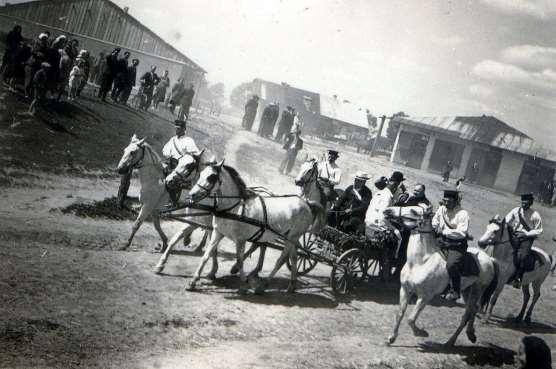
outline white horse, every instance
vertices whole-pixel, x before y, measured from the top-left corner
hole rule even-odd
[[[301,165],[300,170],[295,180],[295,184],[301,188],[301,197],[305,200],[320,204],[326,210],[326,199],[324,193],[317,180],[318,178],[318,161],[314,158],[312,158],[307,160]],[[258,274],[262,269],[264,262],[265,255],[267,246],[263,243],[253,243],[244,256],[246,258],[250,256],[257,248],[260,248],[259,258],[256,267],[249,273],[248,278],[258,276]],[[320,216],[319,221],[312,224],[310,229],[306,231],[314,234],[320,232],[321,228],[326,224],[326,219],[324,211]],[[232,266],[231,273],[235,275],[238,271],[238,267],[237,263]]]
[[[209,245],[188,287],[189,291],[195,289],[205,264],[210,256],[216,249],[221,239],[225,236],[233,240],[236,244],[236,256],[241,282],[247,281],[243,268],[245,242],[274,243],[280,238],[284,243],[284,247],[271,273],[256,288],[257,293],[262,293],[268,282],[289,257],[292,266],[297,265],[297,247],[299,247],[299,238],[316,222],[320,221],[323,210],[319,204],[307,201],[298,196],[280,197],[265,197],[259,196],[249,190],[235,169],[224,165],[222,160],[219,164],[208,167],[202,171],[199,179],[190,192],[191,199],[195,203],[207,198],[213,198],[214,209],[213,228]],[[292,293],[295,289],[297,269],[292,267],[288,291]],[[240,219],[259,221],[262,226],[250,224]],[[237,217],[239,219],[228,219],[229,215]],[[240,293],[245,290],[240,287]]]
[[[493,295],[490,300],[485,321],[487,324],[491,316],[493,309],[501,292],[508,281],[515,272],[515,266],[513,260],[513,249],[511,244],[510,235],[505,220],[496,215],[487,226],[485,232],[478,241],[478,245],[483,248],[489,248],[489,252],[496,261],[500,267],[500,277],[498,285]],[[542,263],[535,263],[534,270],[524,273],[522,281],[523,301],[521,311],[515,319],[516,323],[522,321],[530,298],[529,285],[532,284],[533,288],[533,299],[524,320],[526,323],[530,323],[533,309],[541,294],[541,287],[550,272],[552,260],[550,256],[544,251],[534,246],[531,251],[537,254]]]
[[[415,336],[427,337],[428,333],[423,329],[417,327],[416,320],[426,305],[436,296],[442,293],[448,285],[449,281],[446,265],[446,260],[436,242],[432,227],[432,207],[423,208],[424,207],[391,207],[386,209],[384,213],[387,218],[395,218],[402,222],[407,229],[412,229],[407,249],[407,260],[401,271],[400,280],[401,284],[399,308],[392,334],[388,339],[389,344],[394,343],[398,335],[399,326],[407,308],[409,300],[413,295],[417,295],[417,301],[408,322]],[[466,335],[473,344],[476,340],[474,325],[474,321],[478,308],[479,302],[483,296],[482,302],[489,299],[496,286],[498,273],[494,261],[483,250],[471,248],[467,251],[472,253],[480,271],[478,276],[463,277],[461,282],[464,298],[466,302],[465,312],[457,329],[447,342],[446,346],[453,346],[462,330],[467,326]]]
[[[142,204],[141,209],[132,227],[132,232],[126,243],[119,248],[121,251],[127,249],[131,244],[136,233],[144,221],[149,215],[152,216],[153,224],[159,235],[162,241],[162,251],[167,248],[167,238],[160,226],[160,216],[159,212],[169,201],[169,195],[166,187],[163,163],[160,157],[148,143],[144,139],[140,139],[134,134],[129,145],[125,149],[122,157],[118,165],[117,170],[120,174],[128,173],[130,170],[137,169],[139,173],[140,185],[140,192],[139,199]],[[184,155],[180,160],[182,166],[191,166],[193,162],[198,164],[201,160],[202,153],[198,156]],[[192,182],[198,178],[199,171],[193,171],[189,175],[196,174],[197,176],[189,180],[189,185],[185,184],[185,186],[190,188]],[[187,178],[182,178],[183,182],[187,182]]]

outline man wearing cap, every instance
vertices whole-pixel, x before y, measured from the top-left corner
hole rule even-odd
[[[342,231],[353,234],[359,231],[364,230],[365,218],[366,213],[372,198],[372,191],[366,186],[366,182],[369,178],[368,174],[362,171],[357,171],[355,176],[353,185],[348,186],[343,194],[336,202],[331,209],[328,216],[329,224],[333,226],[339,226]]]
[[[285,159],[282,162],[279,168],[280,173],[288,175],[291,171],[295,163],[298,152],[303,148],[303,141],[300,136],[301,132],[300,127],[295,127],[291,131],[286,138],[283,148],[287,151]]]
[[[443,204],[439,207],[432,220],[432,226],[435,232],[439,237],[439,243],[440,247],[447,250],[447,269],[450,280],[450,291],[445,295],[445,299],[454,301],[460,298],[461,272],[464,267],[464,258],[467,248],[467,242],[469,223],[469,216],[466,210],[461,209],[460,200],[458,191],[452,190],[444,190]]]
[[[167,164],[167,171],[173,170],[177,165],[180,158],[185,154],[196,155],[200,154],[200,151],[192,138],[185,135],[186,129],[186,121],[179,120],[175,120],[174,124],[176,131],[176,135],[171,138],[164,146],[162,152]],[[175,191],[169,191],[170,197],[173,203],[176,204],[182,191],[178,189]]]
[[[542,221],[540,214],[531,207],[534,202],[534,197],[532,193],[521,194],[521,206],[513,209],[506,215],[505,220],[509,227],[513,237],[512,246],[514,250],[514,264],[516,268],[513,280],[513,287],[520,288],[525,266],[534,240],[543,232]]]
[[[333,188],[340,183],[341,179],[341,170],[336,163],[336,161],[339,156],[339,152],[335,150],[328,150],[328,156],[327,161],[323,161],[319,162],[317,166],[318,170],[318,180],[323,189],[323,190],[328,201],[336,201],[336,193]]]

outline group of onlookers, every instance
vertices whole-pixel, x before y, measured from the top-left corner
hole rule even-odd
[[[69,40],[64,34],[52,39],[49,31],[41,32],[36,39],[28,42],[23,38],[21,26],[17,25],[7,34],[5,51],[0,70],[4,82],[11,91],[15,91],[17,85],[22,85],[26,98],[33,99],[28,113],[34,114],[37,107],[45,102],[49,93],[51,97],[59,101],[66,93],[70,102],[78,98],[89,81],[99,85],[98,96],[104,103],[108,96],[114,103],[127,104],[133,89],[136,85],[137,69],[140,63],[139,59],[130,59],[131,54],[126,50],[120,58],[121,49],[117,47],[108,55],[102,52],[96,60],[87,50],[79,49],[79,42],[76,38]],[[167,93],[170,86],[169,72],[165,71],[160,78],[156,72],[156,66],[152,66],[150,70],[141,76],[140,81],[138,109],[146,110],[150,108],[157,109],[160,103],[167,101],[173,114],[177,105],[181,105],[180,119],[188,116],[195,92],[192,83],[187,89],[181,79],[174,85],[170,94]]]
[[[537,195],[540,202],[546,205],[552,206],[556,203],[555,194],[556,196],[555,189],[556,187],[553,180],[545,180],[540,183],[538,193]]]

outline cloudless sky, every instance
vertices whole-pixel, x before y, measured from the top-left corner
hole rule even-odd
[[[556,105],[556,0],[258,0],[115,0],[116,5],[130,7],[130,13],[207,70],[210,83],[224,82],[228,93],[239,83],[250,81],[257,77],[331,95],[336,94],[372,111],[376,115],[389,114],[400,111],[416,116],[471,115],[493,115],[525,132],[546,146],[552,146],[555,139]]]

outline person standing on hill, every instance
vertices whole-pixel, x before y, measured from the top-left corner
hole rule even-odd
[[[253,95],[253,97],[246,103],[244,116],[242,122],[242,128],[248,131],[250,131],[252,127],[257,113],[259,97],[257,95]]]
[[[131,94],[132,89],[136,84],[137,66],[139,65],[139,59],[133,59],[131,65],[127,69],[125,76],[125,86],[120,96],[116,97],[121,104],[126,105],[129,98]]]
[[[297,129],[292,130],[287,136],[283,147],[286,151],[286,156],[282,162],[279,168],[279,172],[288,176],[295,164],[295,163],[298,152],[303,149],[303,141],[300,136],[301,132],[300,126],[295,128]]]
[[[278,128],[277,133],[275,137],[275,141],[282,142],[283,138],[286,133],[290,131],[293,124],[295,111],[291,106],[287,106],[283,112],[279,123],[278,124]]]
[[[111,89],[117,72],[118,58],[121,49],[118,47],[113,50],[112,53],[107,56],[106,55],[104,67],[102,71],[99,92],[98,96],[102,102],[106,102],[106,97],[108,93]]]
[[[181,93],[180,106],[180,111],[178,115],[178,120],[185,120],[189,118],[190,114],[190,109],[192,105],[194,96],[195,95],[194,84],[191,83],[190,86]]]

